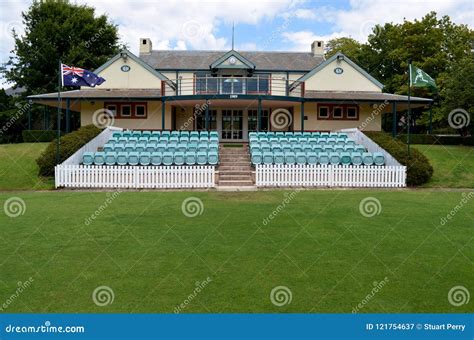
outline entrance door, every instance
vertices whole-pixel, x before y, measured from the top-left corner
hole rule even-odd
[[[244,87],[243,80],[241,75],[224,75],[221,79],[221,93],[224,94],[243,94],[244,92]]]
[[[222,139],[233,140],[238,140],[243,138],[243,110],[228,109],[224,109],[222,112]]]

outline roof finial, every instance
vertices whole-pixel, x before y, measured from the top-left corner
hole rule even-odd
[[[234,50],[234,23],[233,21],[232,32],[232,50]]]

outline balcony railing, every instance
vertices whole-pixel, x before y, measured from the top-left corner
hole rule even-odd
[[[264,75],[256,75],[252,77],[214,77],[208,76],[204,77],[184,78],[179,78],[177,83],[169,84],[163,84],[165,87],[162,95],[246,95],[264,95],[285,96],[302,97],[303,91],[303,82],[290,81],[284,78],[274,78]]]

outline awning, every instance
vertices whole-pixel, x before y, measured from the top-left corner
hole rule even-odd
[[[305,92],[304,98],[310,100],[314,99],[315,101],[319,100],[324,101],[324,100],[333,101],[351,101],[355,102],[372,101],[376,102],[379,101],[397,102],[408,103],[408,96],[386,93],[378,92],[356,91],[317,91],[309,90]],[[428,98],[415,97],[411,97],[411,102],[415,103],[420,104],[420,103],[429,104],[433,102],[433,100]]]
[[[102,99],[114,99],[118,100],[121,99],[125,100],[140,99],[161,99],[161,94],[160,89],[90,89],[84,90],[74,90],[61,92],[61,99],[87,100]],[[27,96],[34,102],[57,100],[58,96],[58,92]]]

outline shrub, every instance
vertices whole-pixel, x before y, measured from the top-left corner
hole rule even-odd
[[[436,135],[418,134],[411,134],[410,137],[411,144],[428,144],[451,145],[474,145],[474,137],[463,137],[459,135],[448,135],[440,136]],[[399,134],[396,138],[405,144],[407,140],[407,134]]]
[[[98,135],[102,131],[94,125],[87,125],[71,133],[65,135],[60,138],[60,162],[62,162],[68,158],[85,144]],[[54,176],[54,167],[56,164],[56,139],[54,139],[42,154],[36,161],[39,167],[39,176]]]
[[[411,155],[408,157],[407,145],[398,140],[392,138],[389,134],[381,132],[364,132],[367,136],[393,156],[396,160],[407,167],[407,185],[412,186],[417,186],[425,183],[429,181],[433,173],[433,169],[427,157],[419,151],[413,148],[410,151]]]
[[[57,135],[57,131],[53,130],[23,130],[22,133],[23,142],[27,143],[44,142],[50,142],[55,139]]]

